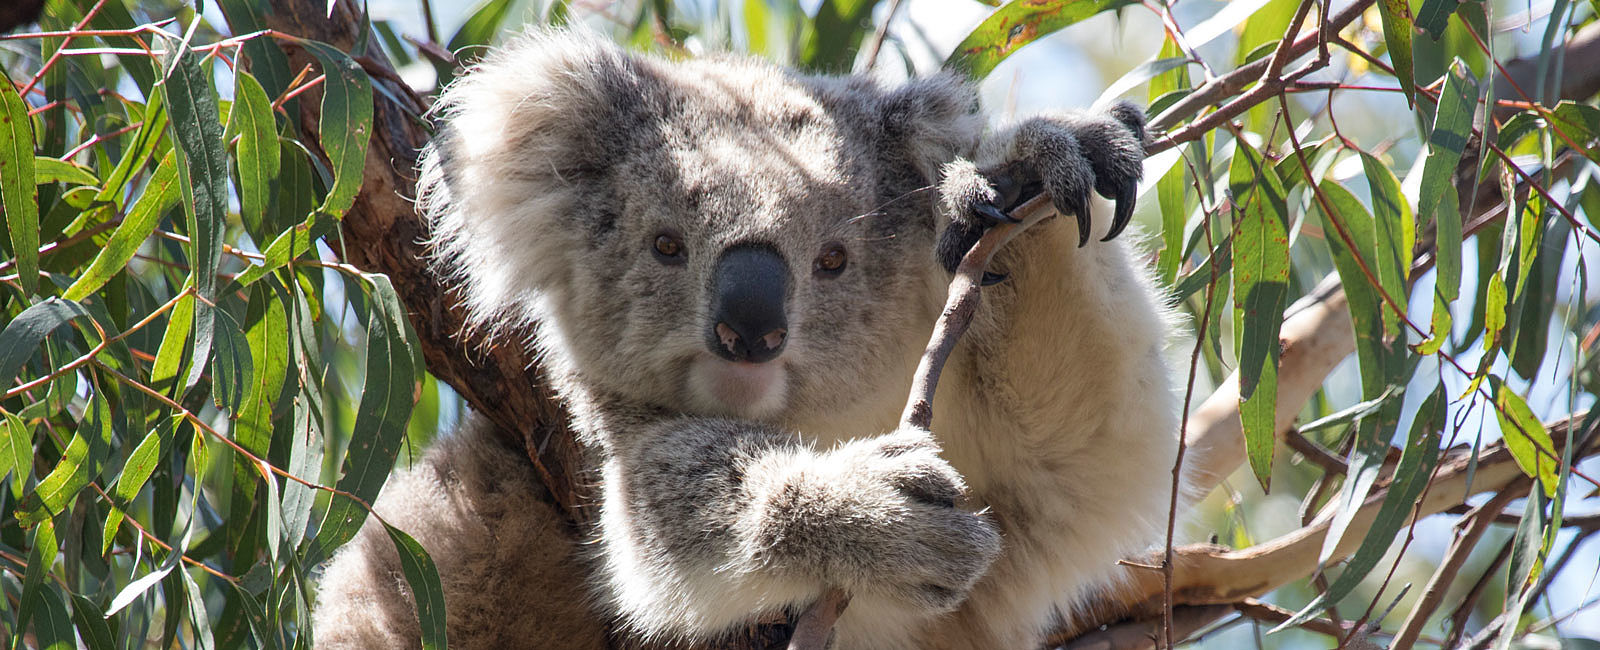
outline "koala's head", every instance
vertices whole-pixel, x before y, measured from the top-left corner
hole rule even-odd
[[[940,165],[969,148],[981,124],[972,90],[952,77],[938,77],[887,90],[861,78],[811,77],[744,59],[721,58],[675,63],[627,53],[588,34],[539,31],[522,37],[483,60],[445,91],[439,103],[440,135],[424,155],[419,200],[433,230],[435,255],[457,283],[474,325],[501,330],[534,324],[544,361],[564,383],[679,412],[766,419],[793,409],[837,407],[903,358],[908,345],[920,351],[947,278],[933,260],[935,217],[930,194]]]

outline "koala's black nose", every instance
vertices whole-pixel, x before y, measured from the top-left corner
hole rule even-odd
[[[722,254],[713,273],[711,298],[712,316],[706,343],[711,351],[726,360],[759,363],[777,358],[785,345],[787,332],[785,306],[788,278],[787,264],[775,250],[767,246],[746,244],[730,248]]]

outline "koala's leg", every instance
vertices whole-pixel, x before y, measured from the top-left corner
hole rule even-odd
[[[907,431],[847,443],[820,453],[799,444],[795,437],[751,423],[712,419],[683,419],[648,425],[623,437],[613,435],[615,455],[606,467],[602,530],[606,577],[617,610],[643,634],[714,634],[758,614],[805,606],[830,586],[849,590],[859,603],[888,603],[915,618],[948,611],[959,604],[999,551],[1000,540],[988,521],[955,507],[965,488],[926,433]]]
[[[374,507],[389,522],[413,536],[429,552],[439,572],[445,599],[448,637],[452,648],[502,650],[565,648],[591,650],[606,648],[606,622],[590,608],[585,567],[562,514],[554,507],[526,457],[496,440],[486,424],[470,421],[460,431],[437,440],[418,464],[392,474]],[[336,553],[321,577],[313,615],[316,648],[363,650],[418,647],[421,641],[413,597],[390,538],[379,522],[369,519],[354,539]]]

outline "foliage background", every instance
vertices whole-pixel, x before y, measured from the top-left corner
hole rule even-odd
[[[347,263],[370,243],[340,226],[369,173],[374,101],[417,106],[465,60],[521,22],[579,20],[637,48],[678,56],[733,49],[820,71],[866,70],[892,80],[955,64],[982,78],[984,102],[1001,118],[1126,95],[1161,113],[1189,91],[1272,54],[1285,34],[1303,36],[1351,3],[1303,3],[1285,0],[1146,2],[1021,1],[995,9],[971,0],[612,2],[489,1],[471,8],[386,0],[369,5],[370,32],[342,49],[263,30],[270,7],[248,0],[204,3],[47,0],[37,21],[1,38],[0,198],[6,214],[0,245],[0,411],[0,478],[0,636],[14,647],[308,647],[316,564],[360,527],[383,479],[461,417],[464,400],[427,370],[403,282]],[[1507,432],[1549,495],[1514,501],[1469,557],[1421,640],[1436,645],[1451,631],[1519,647],[1597,647],[1598,464],[1560,462],[1574,453],[1541,426],[1593,405],[1597,290],[1589,287],[1600,207],[1595,94],[1561,95],[1598,62],[1566,60],[1560,45],[1594,27],[1596,3],[1423,2],[1369,5],[1331,44],[1327,61],[1211,128],[1183,130],[1204,105],[1160,125],[1186,140],[1151,157],[1137,219],[1150,236],[1151,261],[1199,332],[1174,347],[1174,365],[1194,370],[1195,405],[1237,369],[1268,395],[1282,309],[1329,276],[1345,280],[1361,351],[1334,370],[1302,411],[1293,449],[1272,445],[1271,412],[1243,407],[1256,470],[1236,473],[1181,526],[1176,539],[1247,548],[1294,530],[1351,484],[1312,459],[1330,448],[1357,477],[1398,459],[1400,476],[1425,477],[1441,448],[1491,446]],[[1395,518],[1375,532],[1352,564],[1292,582],[1261,599],[1292,611],[1320,601],[1335,624],[1373,618],[1340,636],[1382,643],[1397,632],[1447,550],[1457,517]],[[1269,635],[1259,612],[1240,611],[1194,634],[1199,647],[1329,647],[1330,636],[1298,627]],[[418,592],[438,594],[428,554],[395,529]],[[1477,95],[1502,102],[1488,130],[1498,152],[1467,143]],[[1469,160],[1465,189],[1513,187],[1485,203],[1455,204],[1452,152]],[[440,602],[422,599],[429,647],[444,647]],[[1497,62],[1540,69],[1533,87],[1509,87]],[[401,97],[380,73],[386,59],[418,97]],[[306,128],[299,102],[320,108],[317,128]],[[967,50],[1015,52],[994,65]],[[1230,293],[1261,309],[1234,316]]]

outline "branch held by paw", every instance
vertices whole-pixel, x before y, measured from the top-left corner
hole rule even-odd
[[[911,391],[901,418],[901,425],[930,431],[933,412],[933,400],[941,371],[961,337],[970,325],[980,303],[986,268],[1000,248],[1027,228],[1056,214],[1048,196],[1039,195],[1019,206],[1012,212],[1018,223],[1002,222],[987,231],[962,258],[949,285],[946,302],[914,375]],[[849,602],[850,595],[837,587],[828,590],[802,613],[788,644],[788,650],[825,650],[831,635],[832,627]]]

